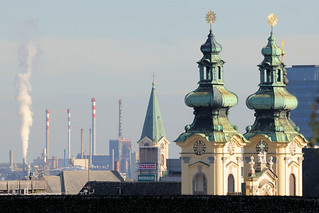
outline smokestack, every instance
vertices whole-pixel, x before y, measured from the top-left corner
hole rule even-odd
[[[9,153],[9,157],[10,167],[13,168],[13,150],[11,149]]]
[[[90,142],[90,160],[89,165],[91,168],[92,164],[92,147],[93,149],[92,144],[92,130],[90,127],[89,132],[90,136],[89,134]]]
[[[45,158],[49,158],[49,113],[50,115],[49,109],[46,109],[46,153],[43,154],[47,157]],[[45,161],[46,163],[46,160]]]
[[[83,128],[81,128],[81,159],[83,159]]]
[[[23,165],[26,165],[27,164],[26,159],[27,158],[23,158]]]
[[[64,168],[66,168],[66,150],[64,148]]]
[[[43,160],[45,164],[47,161],[47,153],[46,148],[43,148]]]
[[[95,129],[96,121],[95,122],[96,114],[96,99],[94,98],[92,98],[92,132],[93,130],[92,137],[92,151],[94,156],[96,153],[96,127]]]
[[[70,118],[70,107],[67,111],[68,115],[68,159],[71,159],[71,136],[70,133],[71,135],[71,130],[70,123],[71,125]]]
[[[120,139],[124,138],[122,136],[122,101],[120,98],[119,103],[119,134],[118,132],[119,139]]]

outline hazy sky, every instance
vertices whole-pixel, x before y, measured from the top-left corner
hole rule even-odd
[[[184,98],[187,93],[197,88],[199,77],[196,62],[203,56],[199,49],[206,40],[209,28],[205,20],[206,11],[213,10],[217,15],[217,20],[213,26],[216,40],[224,47],[220,57],[227,62],[224,67],[225,87],[239,96],[239,104],[229,111],[231,123],[239,126],[239,132],[244,133],[245,127],[254,121],[254,112],[248,109],[245,104],[246,97],[256,91],[259,81],[257,65],[262,61],[261,48],[266,45],[271,30],[266,21],[267,14],[274,12],[278,17],[278,23],[274,30],[278,45],[283,38],[285,42],[285,62],[289,67],[293,64],[319,64],[319,58],[319,1],[315,0],[302,1],[291,0],[283,1],[229,0],[225,1],[199,0],[195,1],[185,0],[121,0],[117,1],[99,0],[46,0],[0,0],[0,95],[1,99],[0,124],[1,143],[0,162],[8,162],[9,149],[13,149],[15,162],[22,162],[20,131],[21,120],[17,113],[18,105],[15,100],[15,79],[17,74],[25,70],[19,65],[19,48],[31,41],[35,43],[38,49],[31,77],[32,91],[32,107],[34,122],[31,129],[28,153],[28,162],[40,155],[45,145],[45,110],[50,108],[50,154],[63,158],[63,149],[67,149],[67,108],[71,108],[71,152],[75,157],[80,151],[80,128],[84,129],[85,149],[88,153],[88,137],[91,124],[91,98],[96,97],[97,116],[96,120],[97,144],[97,154],[108,154],[108,141],[118,136],[118,100],[123,99],[123,133],[126,139],[130,139],[136,148],[136,143],[140,138],[150,93],[153,72],[156,76],[156,89],[167,137],[171,141],[170,150],[170,157],[179,157],[180,150],[173,141],[184,131],[184,126],[191,123],[193,119],[192,109],[184,105]]]

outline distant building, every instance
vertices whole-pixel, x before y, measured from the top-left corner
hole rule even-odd
[[[116,182],[120,182],[124,181],[122,177],[115,171],[95,171],[89,170],[91,171],[63,171],[55,176],[43,176],[40,180],[45,180],[47,184],[47,193],[62,194],[78,194],[85,184],[89,181],[97,181]]]
[[[115,163],[113,162],[119,162],[119,167],[120,173],[125,173],[127,178],[131,178],[131,162],[132,149],[132,145],[130,140],[126,140],[121,137],[121,138],[109,141],[109,150],[111,170],[115,170]]]
[[[311,112],[312,112],[312,105],[314,104],[316,96],[319,91],[319,65],[293,65],[292,67],[286,68],[288,75],[289,83],[287,88],[291,93],[297,97],[299,102],[297,108],[291,112],[291,118],[296,124],[300,128],[300,132],[309,140],[312,135],[312,130],[309,125]]]
[[[143,128],[140,140],[137,142],[139,146],[139,180],[145,179],[152,180],[158,180],[167,170],[166,160],[168,159],[168,147],[170,143],[166,138],[166,136],[161,114],[155,91],[155,84],[153,81],[152,85],[152,89],[147,110],[146,114]]]

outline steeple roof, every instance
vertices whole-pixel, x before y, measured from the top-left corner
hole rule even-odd
[[[146,114],[142,133],[141,138],[142,139],[147,136],[150,140],[157,142],[163,137],[167,137],[166,136],[163,123],[157,98],[155,90],[155,84],[153,81],[152,85],[152,89]]]
[[[256,119],[253,125],[246,127],[246,132],[244,135],[248,140],[256,135],[265,134],[274,142],[289,142],[291,138],[295,137],[298,133],[299,129],[290,118],[290,111],[296,108],[298,104],[297,98],[288,92],[286,88],[287,79],[285,79],[285,64],[280,60],[280,56],[282,56],[282,49],[276,45],[273,29],[273,24],[270,36],[268,39],[268,44],[263,48],[261,52],[264,57],[263,61],[257,66],[259,67],[260,79],[259,90],[255,93],[249,96],[246,100],[246,104],[248,108],[255,110],[255,115]]]
[[[233,135],[238,134],[236,127],[230,124],[228,118],[228,113],[229,109],[237,104],[238,100],[237,96],[233,93],[229,91],[224,87],[223,74],[224,71],[223,66],[225,62],[221,59],[219,55],[222,50],[222,47],[216,40],[211,28],[206,41],[203,45],[202,44],[200,49],[204,56],[197,62],[199,69],[199,85],[197,89],[187,94],[185,98],[185,104],[188,106],[193,108],[195,117],[193,123],[185,126],[185,132],[180,135],[174,142],[184,142],[189,137],[196,134],[201,134],[209,141],[219,142],[223,143],[228,141]],[[210,13],[213,14],[210,20],[210,25],[215,20],[214,13]]]

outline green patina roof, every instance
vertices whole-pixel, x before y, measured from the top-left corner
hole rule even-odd
[[[187,94],[185,98],[185,104],[188,106],[193,108],[195,117],[193,123],[185,126],[185,132],[180,135],[174,142],[182,142],[193,135],[201,135],[209,141],[220,142],[228,142],[233,135],[238,133],[235,127],[229,123],[228,116],[228,110],[237,104],[238,100],[237,96],[233,93],[227,90],[224,86],[223,75],[224,71],[223,66],[225,62],[220,58],[219,54],[222,50],[222,46],[216,42],[215,37],[210,29],[206,42],[202,45],[200,49],[204,56],[197,62],[199,69],[199,85],[197,89]]]
[[[153,81],[153,84],[148,106],[141,137],[141,139],[147,136],[150,140],[158,142],[162,137],[166,137],[164,126],[162,121],[162,117],[160,111],[159,105],[157,99],[155,89],[155,84]]]
[[[282,54],[282,49],[276,45],[276,40],[272,31],[267,44],[264,48],[263,47],[261,52],[264,57],[263,61],[258,65],[260,74],[260,79],[259,90],[255,93],[249,96],[246,101],[246,104],[248,108],[255,110],[255,115],[256,119],[253,125],[246,127],[246,132],[244,135],[248,140],[256,135],[264,134],[268,136],[270,141],[275,142],[290,142],[297,135],[303,136],[297,132],[299,129],[290,118],[290,111],[296,108],[298,104],[297,98],[289,93],[286,88],[287,79],[286,77],[285,64],[279,59]]]

